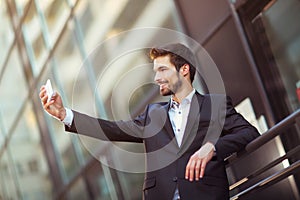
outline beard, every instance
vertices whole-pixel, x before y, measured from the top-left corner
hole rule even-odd
[[[165,96],[173,95],[174,93],[171,89],[167,88],[162,88],[164,89],[160,89],[160,95]]]
[[[182,82],[179,78],[178,81],[176,83],[172,84],[169,83],[169,81],[163,82],[168,85],[162,88],[160,88],[160,95],[165,96],[167,96],[175,94],[182,85]]]

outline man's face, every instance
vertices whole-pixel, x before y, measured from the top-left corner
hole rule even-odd
[[[155,73],[155,77],[154,80],[160,87],[160,93],[162,96],[173,95],[171,94],[176,94],[182,85],[182,78],[179,73],[176,69],[174,65],[170,62],[170,56],[168,55],[166,56],[161,56],[154,59],[154,65],[153,69]]]

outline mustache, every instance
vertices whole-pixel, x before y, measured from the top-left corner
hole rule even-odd
[[[161,81],[156,81],[156,84],[159,85],[167,83],[169,83],[169,81],[165,80],[159,80]]]

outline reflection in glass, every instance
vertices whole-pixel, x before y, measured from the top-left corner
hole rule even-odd
[[[0,3],[0,25],[1,23],[0,30],[0,42],[1,46],[0,51],[0,73],[1,71],[5,60],[8,55],[8,52],[13,42],[14,36],[12,30],[11,23],[10,25],[10,20],[6,14],[7,13],[6,6],[4,2]]]
[[[64,25],[66,23],[70,13],[70,11],[66,2],[67,1],[57,0],[51,0],[53,1],[48,1],[48,2],[47,6],[43,8],[45,14],[47,26],[49,30],[49,33],[51,41],[56,41],[57,38],[60,33],[61,32]]]
[[[43,28],[41,25],[41,21],[40,17],[37,12],[37,7],[36,9],[35,3],[31,3],[30,6],[29,11],[25,17],[25,19],[22,28],[23,38],[24,36],[25,45],[28,57],[34,74],[37,75],[40,70],[47,55],[46,50],[46,48],[41,28]]]
[[[0,72],[4,75],[0,77],[0,124],[1,128],[0,145],[4,153],[0,158],[0,199],[53,199],[62,190],[66,192],[70,198],[87,199],[91,197],[98,199],[140,199],[143,178],[142,174],[126,174],[112,170],[95,160],[76,135],[65,132],[63,124],[40,110],[34,113],[33,105],[39,109],[43,109],[37,104],[40,100],[36,94],[27,99],[28,95],[28,85],[40,87],[50,77],[54,89],[60,93],[63,99],[65,106],[95,116],[99,114],[106,116],[101,106],[110,102],[111,91],[122,75],[126,73],[135,67],[149,62],[143,51],[133,52],[125,58],[121,58],[109,66],[111,70],[122,72],[119,74],[114,72],[105,77],[111,83],[104,89],[97,81],[107,60],[114,56],[114,50],[126,46],[126,43],[137,39],[132,37],[114,41],[107,46],[97,49],[99,44],[121,32],[140,27],[163,27],[177,29],[178,22],[174,22],[174,2],[170,0],[135,0],[120,0],[116,1],[106,0],[46,0],[40,1],[16,0],[16,12],[13,20],[17,25],[27,9],[19,38],[9,55],[8,51],[11,47],[15,34],[12,30],[8,13],[6,9],[6,3],[11,1],[0,1],[0,42],[2,46],[0,50]],[[136,103],[145,97],[143,91],[131,99],[131,108],[136,114],[141,106]],[[146,45],[156,34],[138,38],[141,45]],[[56,190],[52,184],[49,172],[63,187]],[[23,52],[24,60],[29,60],[29,65],[22,63],[18,53],[18,48]],[[8,132],[12,137],[6,147],[2,145]],[[97,51],[88,64],[84,62],[96,48]],[[149,71],[142,74],[137,78],[145,80],[150,75]],[[7,67],[1,68],[6,56],[8,60]],[[37,124],[35,116],[41,113],[39,120],[42,124]],[[50,150],[47,154],[44,154],[44,149]],[[48,135],[51,141],[45,141]],[[136,145],[130,147],[136,150]],[[49,54],[51,58],[47,60]]]
[[[102,200],[119,199],[123,199],[120,197],[118,198],[116,193],[115,192],[115,187],[109,185],[109,181],[113,181],[111,180],[111,176],[107,177],[105,177],[104,167],[106,171],[107,170],[110,170],[105,166],[100,166],[102,165],[98,162],[99,163],[94,163],[92,167],[88,170],[87,175],[87,179],[90,185],[93,185],[92,190],[92,192],[96,198],[97,199]],[[117,180],[115,180],[115,184],[117,185]]]
[[[76,199],[85,200],[89,200],[89,199],[86,188],[85,189],[85,184],[82,178],[80,178],[80,179],[76,181],[76,182],[72,187],[69,192],[69,196],[68,194],[69,199]]]
[[[18,52],[17,48],[14,48],[9,58],[8,65],[5,69],[3,76],[1,80],[0,89],[0,109],[3,116],[4,116],[3,123],[7,131],[13,126],[14,121],[16,117],[22,106],[23,102],[26,98],[28,93],[27,84],[25,80],[24,73],[19,59]]]
[[[1,157],[0,164],[0,172],[1,182],[0,180],[1,186],[1,190],[0,197],[4,199],[20,199],[21,197],[20,186],[18,180],[16,169],[16,167],[14,164],[10,150],[11,149],[7,149]]]
[[[290,112],[292,112],[299,108],[300,108],[300,99],[298,99],[296,91],[297,87],[297,82],[300,81],[300,37],[300,25],[298,21],[300,17],[300,2],[296,0],[292,0],[288,1],[280,0],[282,1],[276,1],[273,6],[263,13],[262,19],[270,44],[277,65],[286,90],[288,95],[286,99],[286,103],[290,106]]]
[[[27,104],[23,114],[20,116],[21,118],[19,122],[15,124],[16,128],[13,133],[11,140],[8,146],[7,151],[11,153],[11,155],[13,162],[11,163],[7,163],[10,168],[15,168],[16,172],[16,176],[17,182],[20,188],[20,192],[24,199],[51,199],[52,186],[49,174],[49,171],[44,152],[40,142],[40,136],[35,116],[32,109],[31,104]]]

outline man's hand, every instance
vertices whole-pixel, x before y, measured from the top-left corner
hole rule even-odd
[[[45,111],[54,117],[57,118],[62,121],[65,117],[66,116],[66,112],[62,102],[61,96],[56,92],[50,97],[47,96],[45,86],[42,86],[40,90],[39,98],[40,96],[40,98]],[[48,98],[51,98],[50,101],[48,102],[47,103]]]
[[[208,142],[204,145],[190,157],[189,161],[186,167],[185,178],[191,180],[189,181],[193,181],[195,177],[196,182],[197,181],[204,176],[206,165],[212,158],[214,154],[214,146],[212,143]]]

